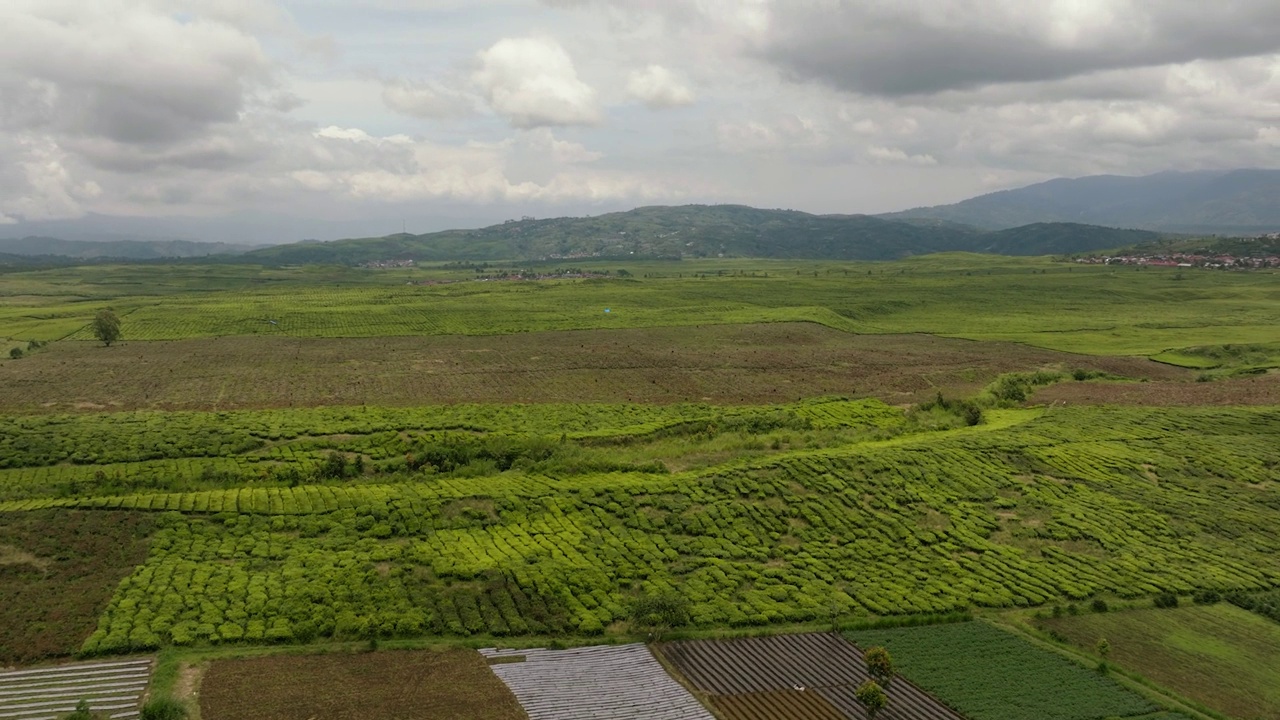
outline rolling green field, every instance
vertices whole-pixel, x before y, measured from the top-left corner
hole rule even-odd
[[[89,339],[86,323],[102,305],[113,305],[122,317],[125,340],[169,340],[236,335],[279,335],[285,337],[365,337],[419,335],[483,335],[533,331],[803,321],[857,333],[920,332],[975,339],[1016,341],[1063,351],[1119,355],[1146,355],[1193,345],[1274,342],[1276,283],[1272,273],[1169,272],[1124,270],[1049,261],[954,254],[924,257],[895,263],[855,264],[767,261],[688,261],[633,266],[629,278],[525,282],[474,282],[471,270],[266,269],[236,266],[107,266],[8,274],[0,304],[0,336],[22,339]],[[459,280],[451,284],[407,284],[442,279]]]
[[[117,453],[77,458],[84,468],[104,460],[103,473],[68,483],[17,468],[6,474],[6,512],[56,508],[147,510],[162,518],[148,559],[122,584],[84,651],[117,652],[175,644],[380,636],[600,633],[625,618],[635,597],[677,588],[692,601],[691,622],[702,628],[820,621],[834,611],[843,615],[937,613],[972,607],[1028,606],[1100,594],[1139,597],[1170,591],[1266,589],[1280,581],[1279,494],[1272,469],[1280,460],[1275,409],[989,411],[983,425],[949,430],[909,429],[899,412],[871,400],[711,412],[708,408],[560,406],[222,413],[37,416],[10,424],[10,463],[53,468],[69,454],[116,447]],[[170,448],[194,458],[212,456],[277,470],[231,470],[189,479],[211,489],[117,494],[120,463],[145,462]],[[659,461],[725,434],[756,445],[731,449],[743,458],[672,472]],[[441,427],[465,432],[470,439],[440,434]],[[559,445],[580,446],[558,457]],[[183,447],[165,438],[191,438]],[[688,439],[662,446],[674,434]]]
[[[1117,269],[1029,259],[956,254],[870,264],[734,260],[628,263],[583,265],[601,278],[477,282],[475,270],[457,265],[393,270],[180,264],[67,268],[0,275],[0,339],[52,341],[19,359],[0,358],[0,527],[41,528],[48,534],[10,533],[0,546],[0,592],[16,587],[35,604],[75,586],[80,599],[37,634],[0,613],[0,660],[248,645],[401,642],[500,643],[643,636],[631,619],[640,601],[677,593],[689,603],[680,632],[706,634],[824,627],[833,622],[912,622],[976,608],[998,613],[1099,599],[1144,603],[1160,593],[1274,593],[1280,586],[1280,378],[1273,370],[1280,294],[1274,274]],[[904,672],[976,719],[1160,717],[1161,709],[1088,670],[1039,661],[1001,631],[977,623],[883,637],[902,651]],[[100,576],[79,576],[96,517],[134,531]],[[1057,703],[1050,683],[1011,702],[994,680],[958,686],[976,658],[1004,661],[987,675],[1030,669],[1020,684],[1062,679]],[[1126,627],[1116,627],[1116,662],[1198,699],[1195,679],[1161,675],[1174,661],[1125,662]],[[123,342],[102,348],[86,325],[106,305],[122,316]],[[1262,663],[1245,640],[1227,638],[1213,657]],[[1166,613],[1141,632],[1209,633]]]
[[[1107,638],[1110,648],[1109,660],[1121,667],[1133,671],[1229,716],[1251,720],[1280,716],[1280,624],[1223,602],[1213,605],[1089,614],[1040,620],[1036,623],[1083,649],[1091,652],[1099,638]]]

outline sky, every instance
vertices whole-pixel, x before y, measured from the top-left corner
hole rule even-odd
[[[1280,166],[1280,3],[1270,0],[598,0],[0,0],[0,237],[49,228],[67,237],[95,230],[259,243],[486,225],[511,218],[594,214],[654,204],[735,203],[827,213],[874,213],[942,203],[1061,176]]]

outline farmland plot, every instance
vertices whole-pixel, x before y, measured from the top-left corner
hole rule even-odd
[[[830,718],[864,720],[867,713],[853,695],[854,688],[871,678],[859,648],[837,634],[816,633],[722,640],[694,640],[661,644],[659,652],[698,689],[711,694],[711,704],[729,720]],[[888,705],[880,716],[885,720],[962,720],[960,716],[910,683],[898,678],[887,687]]]
[[[529,720],[512,693],[488,670],[482,657],[473,650],[454,649],[438,651],[389,651],[311,655],[274,655],[212,662],[199,686],[201,716],[207,720],[448,720]]]
[[[586,647],[566,650],[507,650],[485,649],[480,652],[494,662],[490,667],[514,693],[532,720],[715,720],[688,691],[669,676],[647,647],[641,644]]]
[[[7,720],[55,720],[73,711],[81,700],[87,701],[91,710],[102,717],[125,720],[139,716],[140,699],[148,684],[151,670],[151,659],[115,662],[74,664],[5,672],[0,672],[0,718]]]
[[[1144,717],[1157,710],[1149,701],[1103,674],[1074,663],[982,621],[908,628],[855,631],[848,634],[862,645],[883,645],[890,651],[901,674],[974,720],[1094,720],[1098,718]]]

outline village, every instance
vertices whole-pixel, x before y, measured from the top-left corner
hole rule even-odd
[[[1206,255],[1190,253],[1165,253],[1163,254],[1136,254],[1092,256],[1074,259],[1076,263],[1089,264],[1122,265],[1239,270],[1280,268],[1280,255],[1260,256]]]

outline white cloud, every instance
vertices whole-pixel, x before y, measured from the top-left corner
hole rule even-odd
[[[691,89],[672,71],[660,65],[652,64],[641,70],[633,71],[629,77],[627,89],[630,96],[642,102],[652,109],[669,108],[693,104],[695,98]]]
[[[422,83],[412,83],[405,81],[394,81],[383,84],[382,99],[388,108],[407,115],[427,119],[437,119],[463,117],[474,112],[473,100],[464,93],[434,84]]]
[[[58,132],[97,136],[129,144],[168,142],[193,136],[214,123],[235,121],[253,94],[271,84],[272,64],[255,38],[225,22],[200,18],[184,21],[171,14],[156,12],[148,3],[125,0],[103,0],[87,3],[58,0],[13,0],[0,5],[0,80],[24,80],[37,95],[16,99],[19,103],[45,104],[36,124]]]
[[[867,156],[874,162],[885,164],[903,164],[923,166],[937,165],[937,160],[930,154],[909,154],[900,148],[894,147],[871,146],[867,150]]]
[[[594,89],[579,79],[571,58],[557,41],[545,37],[505,38],[479,54],[481,66],[473,78],[494,111],[505,117],[513,127],[525,129],[546,126],[593,125],[602,122]]]

